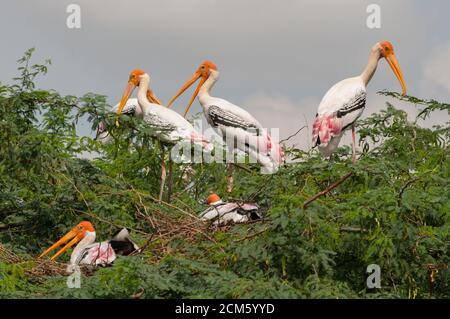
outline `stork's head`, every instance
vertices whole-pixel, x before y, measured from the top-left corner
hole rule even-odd
[[[218,195],[213,193],[214,194],[209,195],[207,199],[207,204],[211,206],[218,205],[218,204],[222,204],[223,202],[219,196]]]
[[[167,106],[170,107],[173,102],[185,91],[194,83],[199,79],[201,79],[198,86],[193,95],[189,103],[184,112],[185,117],[195,98],[198,94],[201,87],[210,75],[212,70],[217,71],[217,66],[212,62],[208,60],[202,62],[191,78],[186,82],[183,86],[171,100]]]
[[[120,102],[117,112],[117,114],[121,114],[121,113],[134,89],[140,84],[141,78],[145,73],[145,71],[141,69],[135,69],[130,73],[128,83],[125,89]],[[147,92],[147,97],[150,102],[153,103],[161,105],[161,104],[160,100],[156,97],[152,90],[148,89]]]
[[[202,78],[208,78],[208,77],[210,74],[211,70],[213,70],[217,71],[217,67],[212,61],[206,60],[202,62],[195,73],[201,75]]]
[[[140,81],[140,77],[145,74],[145,71],[141,69],[133,69],[135,70],[131,71],[129,78],[129,83],[131,83],[135,85],[136,86],[138,86]]]
[[[393,71],[399,81],[402,88],[402,95],[406,95],[407,91],[406,85],[403,76],[403,74],[396,57],[394,51],[393,45],[388,41],[385,41],[377,43],[376,47],[379,52],[381,58],[385,58],[389,64]]]
[[[54,255],[52,256],[51,260],[55,259],[63,253],[69,248],[77,243],[83,239],[88,233],[92,233],[95,237],[95,230],[92,224],[88,221],[83,221],[73,228],[65,235],[45,251],[39,256],[40,258],[46,255],[53,250],[64,244],[70,240],[72,240]]]

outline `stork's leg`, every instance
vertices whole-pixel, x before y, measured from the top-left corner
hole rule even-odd
[[[165,156],[164,147],[165,146],[161,145],[161,156],[162,160],[161,165],[161,173],[160,190],[158,200],[161,201],[162,201],[166,177],[166,173]]]
[[[227,192],[230,193],[232,192],[233,188],[233,181],[234,183],[233,174],[233,167],[234,169],[233,163],[228,163],[227,166]]]
[[[168,167],[169,173],[168,187],[167,202],[170,203],[172,190],[173,182],[173,163],[170,152],[169,153],[169,169]]]
[[[355,127],[353,123],[352,128],[352,160],[354,164],[356,161],[356,138]]]

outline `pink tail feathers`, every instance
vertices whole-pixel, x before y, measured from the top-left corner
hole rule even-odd
[[[201,134],[199,135],[195,132],[191,132],[191,142],[195,144],[201,144],[203,148],[204,149],[210,152],[214,147],[208,139],[202,135]]]
[[[283,149],[278,143],[274,142],[269,134],[266,134],[263,139],[263,143],[261,143],[258,146],[259,151],[267,153],[277,165],[279,165],[283,163],[285,159],[285,155]]]
[[[319,115],[317,116],[313,125],[312,138],[313,146],[319,145],[326,146],[330,142],[331,138],[340,134],[342,130],[342,123],[341,119],[337,118],[335,113],[330,115]]]

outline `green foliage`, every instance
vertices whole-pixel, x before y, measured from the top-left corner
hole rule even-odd
[[[154,200],[159,189],[160,144],[152,138],[152,130],[139,119],[122,116],[118,128],[104,96],[88,93],[81,98],[35,89],[36,77],[47,72],[47,65],[30,65],[32,49],[21,60],[16,84],[0,86],[0,224],[0,242],[15,252],[33,258],[52,242],[82,219],[92,220],[101,238],[107,238],[119,226],[129,227],[138,243],[147,248],[142,254],[132,257],[119,257],[113,267],[98,269],[93,276],[82,277],[82,289],[67,289],[65,277],[48,277],[38,283],[24,273],[25,265],[0,262],[0,297],[81,298],[128,298],[141,290],[146,298],[450,298],[450,191],[449,122],[432,128],[421,127],[417,122],[409,122],[406,113],[389,104],[386,109],[359,122],[360,148],[364,151],[356,164],[351,163],[349,146],[340,147],[332,162],[325,161],[315,150],[308,152],[297,149],[286,150],[294,160],[274,175],[260,175],[257,167],[249,165],[235,171],[236,186],[230,197],[257,201],[265,211],[266,219],[262,222],[217,229],[206,225],[188,238],[181,232],[165,236],[161,225],[186,223],[187,217],[205,208],[203,202],[210,192],[225,194],[225,166],[221,164],[195,164],[189,181],[182,177],[187,165],[173,164],[173,199],[171,205]],[[114,138],[111,144],[104,146],[90,138],[77,136],[76,122],[89,117],[93,129],[103,120]],[[450,111],[448,104],[385,92],[381,93],[420,107],[419,119],[426,119],[435,111]],[[381,266],[382,288],[373,290],[366,288],[366,267],[374,263]],[[305,209],[303,205],[306,200],[328,187],[350,171],[352,176],[325,196],[318,198]],[[83,152],[97,154],[95,160],[81,159]],[[432,272],[433,267],[439,267],[439,272]],[[192,180],[196,184],[187,188]]]

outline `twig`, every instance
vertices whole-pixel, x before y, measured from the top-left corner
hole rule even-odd
[[[270,174],[266,179],[266,180],[261,188],[257,190],[249,196],[247,198],[245,201],[254,201],[254,198],[259,194],[263,192],[266,187],[269,187],[273,185],[269,182],[273,179],[274,175],[272,174]]]
[[[239,164],[233,163],[232,164],[232,165],[249,173],[252,173],[252,170]]]
[[[141,192],[141,195],[147,196],[155,202],[161,204],[162,204],[170,208],[176,209],[177,210],[193,218],[198,219],[198,217],[178,207],[166,202],[162,200],[160,201],[155,198],[149,194],[142,194]]]
[[[279,144],[280,144],[287,141],[292,138],[296,136],[299,133],[305,128],[307,127],[305,126],[302,127],[297,131],[293,134],[286,138],[287,139],[280,140]]]
[[[409,186],[415,182],[419,180],[419,179],[420,178],[416,177],[412,179],[407,182],[402,188],[399,193],[399,200],[401,200],[404,192],[408,186]]]
[[[262,230],[253,234],[247,236],[237,240],[232,241],[235,242],[235,243],[243,241],[257,236],[263,233],[269,229],[267,228],[266,228]]]
[[[62,173],[58,173],[62,176],[71,184],[76,191],[80,195],[82,199],[85,204],[85,205],[90,213],[92,214],[92,211],[83,194],[77,187],[74,182],[70,179],[64,174]]]
[[[71,210],[75,211],[82,214],[89,216],[97,220],[112,226],[119,228],[126,228],[133,231],[133,232],[140,233],[145,235],[149,235],[149,233],[127,226],[116,224],[107,220],[103,219],[100,217],[92,213],[88,213],[84,211],[76,209],[71,208]]]
[[[149,198],[156,203],[164,205],[170,208],[175,209],[183,213],[184,214],[189,216],[197,220],[198,220],[198,217],[178,207],[166,202],[162,200],[161,201],[152,196],[153,195],[143,193],[136,190],[131,185],[127,183],[135,193]]]
[[[342,177],[341,179],[331,185],[326,189],[320,192],[304,202],[303,207],[305,209],[306,209],[308,205],[320,197],[328,193],[337,187],[341,184],[351,176],[353,175],[353,172],[350,172]]]
[[[152,233],[145,243],[139,250],[135,251],[129,255],[131,256],[135,255],[140,254],[148,247],[152,240],[154,236],[154,233]]]

